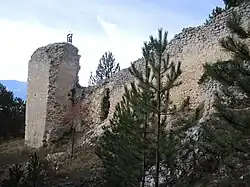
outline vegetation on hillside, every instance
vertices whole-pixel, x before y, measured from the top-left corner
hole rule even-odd
[[[4,179],[2,185],[4,187],[42,187],[46,176],[46,169],[48,172],[48,167],[47,169],[45,165],[41,163],[40,159],[37,156],[35,152],[28,160],[26,165],[16,164],[9,168],[9,174],[8,178]]]
[[[218,7],[218,6],[213,9],[211,14],[209,14],[209,18],[205,21],[205,25],[209,24],[211,21],[212,20],[217,16],[226,10],[227,10],[233,7],[236,7],[242,4],[242,3],[246,3],[250,2],[249,0],[223,0],[225,8],[224,6],[224,8]]]
[[[24,135],[25,119],[25,103],[22,99],[14,97],[13,93],[10,91],[8,91],[4,85],[0,84],[0,130],[1,128],[0,135],[0,140],[1,138],[5,139],[11,137],[19,137]]]
[[[242,4],[242,3],[249,2],[249,0],[223,0],[223,1],[225,5],[225,9],[228,9],[232,7],[236,7]]]
[[[159,29],[158,34],[158,38],[154,38],[153,36],[150,36],[150,42],[144,44],[143,53],[146,62],[146,79],[143,75],[133,64],[130,69],[130,73],[138,80],[138,88],[134,85],[132,85],[133,91],[137,97],[139,103],[141,103],[141,107],[145,109],[145,113],[148,113],[149,116],[153,116],[152,119],[148,118],[149,122],[155,125],[153,132],[155,135],[154,140],[155,146],[155,153],[156,159],[155,163],[156,167],[155,176],[155,186],[159,186],[160,165],[161,159],[162,141],[164,130],[166,126],[167,115],[170,113],[171,109],[170,93],[171,89],[172,89],[180,84],[176,79],[181,75],[180,62],[176,64],[174,62],[170,62],[169,55],[164,54],[168,44],[167,37],[167,32],[162,32],[162,29]],[[144,95],[146,95],[145,92],[151,92],[147,99],[143,101],[141,94],[139,90],[144,90]],[[166,76],[166,80],[162,79]]]
[[[203,82],[211,79],[216,81],[223,85],[223,88],[221,92],[217,92],[215,104],[216,112],[214,115],[213,120],[206,124],[205,125],[205,135],[208,145],[206,148],[209,154],[211,154],[216,158],[220,164],[216,171],[221,177],[220,181],[225,185],[225,180],[229,185],[240,186],[247,186],[249,183],[250,172],[249,174],[250,160],[249,154],[250,146],[249,138],[250,136],[249,116],[250,112],[250,68],[250,48],[249,50],[250,27],[246,28],[243,27],[241,17],[234,12],[231,19],[226,23],[231,31],[231,35],[221,40],[220,43],[225,50],[233,55],[232,59],[225,61],[220,61],[213,65],[205,64],[205,74],[203,78]]]
[[[120,67],[119,63],[117,63],[112,52],[108,51],[110,52],[105,52],[104,54],[99,61],[98,67],[97,68],[95,72],[95,76],[91,71],[91,75],[89,81],[89,85],[95,85],[101,83],[103,80],[111,78],[113,75],[119,71],[120,71]]]
[[[205,22],[206,25],[210,23],[211,21],[212,20],[218,15],[222,13],[222,11],[223,13],[225,9],[222,8],[217,6],[215,9],[213,9],[211,14],[209,14],[209,17]]]

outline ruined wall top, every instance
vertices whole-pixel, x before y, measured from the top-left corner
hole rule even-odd
[[[174,62],[180,61],[181,63],[182,74],[180,77],[182,84],[171,91],[171,99],[174,104],[180,104],[187,96],[190,97],[190,104],[194,107],[198,105],[202,102],[205,102],[209,109],[209,104],[213,99],[213,91],[218,88],[211,84],[208,88],[202,89],[198,83],[198,82],[204,71],[202,66],[206,63],[214,63],[220,60],[226,60],[230,58],[230,54],[224,51],[219,44],[220,39],[229,35],[228,29],[226,26],[226,22],[233,10],[240,14],[244,21],[249,20],[250,12],[250,4],[248,3],[225,11],[210,22],[209,24],[196,27],[185,28],[170,41],[167,50],[170,55],[170,60]],[[83,100],[83,108],[81,112],[92,111],[84,115],[84,120],[93,121],[93,128],[99,128],[100,124],[104,124],[109,121],[101,122],[98,119],[98,112],[103,95],[103,91],[108,87],[110,91],[110,107],[108,119],[111,119],[115,110],[115,106],[121,99],[124,92],[124,86],[129,85],[131,81],[134,81],[134,77],[129,73],[128,68],[126,68],[117,73],[111,78],[109,80],[105,80],[102,84],[95,87]],[[138,70],[144,70],[144,62],[142,57],[136,61],[134,63]],[[91,131],[95,134],[98,130]]]
[[[210,21],[210,23],[206,25],[205,24],[201,26],[184,28],[180,33],[175,35],[173,39],[169,41],[169,45],[168,46],[167,51],[173,59],[177,59],[182,60],[183,50],[188,47],[197,46],[199,47],[199,49],[206,47],[207,44],[211,45],[218,43],[219,38],[225,37],[228,33],[228,29],[226,26],[226,21],[229,17],[233,11],[235,11],[240,14],[244,21],[250,20],[250,3],[245,3],[239,6],[231,8],[223,12]],[[134,80],[128,71],[128,68],[122,70],[113,76],[108,82],[114,82],[116,86],[120,86],[125,84],[126,82]],[[141,58],[134,62],[138,69],[143,69],[143,59]],[[166,29],[168,28],[163,28]]]
[[[61,42],[59,43],[52,43],[42,47],[39,47],[38,50],[37,48],[33,54],[32,53],[31,59],[33,59],[33,57],[38,58],[40,58],[42,54],[44,56],[46,54],[47,54],[49,59],[50,57],[51,59],[52,55],[56,58],[59,58],[57,57],[61,56],[66,53],[78,54],[78,48],[77,48],[73,45],[71,43]],[[80,55],[78,55],[79,57],[80,59]],[[72,61],[72,63],[76,63],[74,62]]]

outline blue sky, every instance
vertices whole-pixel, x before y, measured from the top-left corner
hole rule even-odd
[[[61,42],[66,40],[66,35],[70,31],[74,34],[73,39],[73,44],[78,47],[81,58],[80,62],[81,68],[79,75],[81,85],[87,85],[90,73],[96,69],[99,59],[105,51],[112,51],[122,68],[128,67],[132,61],[134,61],[141,57],[141,48],[144,41],[148,40],[148,35],[157,35],[157,30],[161,27],[169,32],[169,38],[178,33],[185,27],[201,25],[215,6],[223,6],[223,0],[181,0],[177,1],[169,0],[73,0],[7,0],[0,0],[0,23],[1,27],[0,32],[1,39],[0,54],[0,79],[13,79],[23,81],[27,81],[28,62],[33,52],[39,47],[55,42]]]

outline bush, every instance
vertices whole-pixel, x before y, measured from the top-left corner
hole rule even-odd
[[[44,180],[46,176],[48,170],[47,169],[40,159],[37,156],[35,152],[27,161],[26,165],[16,164],[9,168],[9,174],[8,178],[4,180],[2,186],[5,187],[38,187],[43,186]]]
[[[1,84],[0,85],[0,130],[1,128],[0,134],[0,138],[6,139],[12,136],[13,137],[19,137],[24,135],[25,119],[25,103],[22,99],[18,98],[15,98],[12,92],[7,90],[5,86]]]

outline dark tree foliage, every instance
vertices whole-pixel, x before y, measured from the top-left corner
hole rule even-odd
[[[151,112],[149,108],[145,107],[145,103],[149,104],[150,103],[154,102],[154,94],[150,88],[151,87],[144,86],[143,88],[142,84],[136,85],[134,81],[131,84],[131,90],[134,95],[133,96],[135,97],[129,97],[128,94],[126,96],[131,103],[132,104],[132,108],[137,109],[136,111],[138,115],[141,119],[141,123],[136,125],[140,125],[140,131],[143,148],[142,147],[143,154],[142,159],[143,159],[141,179],[141,187],[144,187],[146,182],[146,173],[149,168],[153,165],[154,165],[154,159],[155,155],[154,150],[154,143],[153,145],[154,139],[154,126],[152,126],[152,120],[154,120],[154,117]],[[142,51],[145,62],[144,75],[143,75],[145,82],[150,82],[150,73],[151,69],[149,65],[150,57],[150,55],[152,51],[151,49],[145,41]],[[130,73],[134,75],[132,69],[129,69]]]
[[[40,160],[36,154],[35,152],[30,158],[28,161],[27,167],[25,173],[25,183],[27,187],[39,187],[43,186],[44,178],[44,176],[42,172],[43,170],[43,166]]]
[[[225,8],[228,9],[232,7],[236,7],[240,5],[245,2],[250,2],[249,0],[223,0],[225,5]]]
[[[122,102],[117,105],[113,120],[111,122],[111,129],[105,129],[104,136],[98,141],[100,142],[97,153],[102,160],[104,168],[106,181],[119,186],[138,186],[141,182],[143,186],[145,182],[145,173],[151,166],[156,165],[156,173],[154,173],[156,180],[156,186],[160,185],[158,181],[159,177],[161,157],[160,155],[163,130],[165,127],[166,117],[169,106],[169,98],[171,89],[179,84],[176,80],[181,73],[180,68],[180,62],[176,65],[169,61],[169,56],[164,57],[164,52],[168,43],[167,40],[167,32],[163,33],[159,28],[158,38],[150,37],[150,42],[145,44],[143,48],[143,55],[145,59],[145,71],[141,72],[134,65],[129,69],[131,74],[139,81],[138,85],[132,82],[130,91],[126,86]],[[164,75],[167,81],[163,81]],[[153,162],[153,157],[157,158]]]
[[[0,85],[0,137],[5,138],[7,138],[11,136],[17,137],[18,136],[24,136],[25,118],[25,104],[23,100],[19,98],[15,98],[12,92],[7,90],[5,86],[1,84]]]
[[[43,171],[46,169],[48,169],[42,164],[40,160],[37,156],[36,153],[34,153],[27,162],[27,166],[23,165],[16,164],[9,168],[9,176],[6,180],[5,178],[2,185],[4,187],[40,187],[44,186],[44,181],[46,174],[47,173]]]
[[[89,81],[89,85],[95,85],[101,83],[104,79],[108,79],[112,77],[113,75],[119,71],[120,71],[120,67],[119,63],[117,63],[112,52],[105,52],[101,59],[100,58],[99,63],[97,69],[94,76],[92,72],[91,71],[91,75]]]
[[[214,19],[217,15],[221,14],[224,10],[224,9],[220,7],[216,7],[215,10],[214,8],[211,14],[209,14],[209,18],[207,19],[205,23],[206,25],[210,23],[212,19]]]
[[[151,79],[146,79],[142,72],[136,68],[133,63],[130,69],[130,73],[138,80],[139,84],[139,88],[143,90],[152,90],[152,99],[144,103],[140,98],[139,100],[142,105],[154,116],[155,132],[156,137],[155,138],[156,160],[155,163],[156,167],[155,176],[155,186],[159,186],[160,163],[162,159],[161,154],[161,144],[164,130],[166,127],[166,120],[170,110],[170,91],[181,83],[176,79],[181,75],[180,62],[176,64],[170,61],[168,54],[165,54],[165,51],[168,44],[167,37],[167,32],[163,32],[161,28],[158,31],[158,38],[155,38],[151,35],[149,43],[145,43],[143,52],[145,59],[147,59],[150,69],[148,77]]]
[[[236,7],[242,4],[243,3],[249,3],[250,1],[250,0],[223,0],[224,2],[225,8],[217,7],[214,9],[213,10],[211,14],[209,14],[209,18],[205,21],[205,25],[209,24],[211,21],[213,19],[220,14],[226,10],[227,10],[233,7]]]
[[[99,157],[102,161],[103,167],[103,177],[105,181],[105,186],[116,187],[139,186],[141,178],[142,158],[142,149],[143,143],[140,136],[140,127],[136,124],[140,121],[138,117],[131,107],[131,103],[123,96],[122,101],[117,104],[115,112],[113,118],[110,122],[111,122],[111,126],[105,129],[103,136],[100,137],[97,147],[96,152]],[[131,94],[129,90],[126,90],[127,94]]]
[[[200,153],[198,149],[199,144],[200,140],[198,131],[196,132],[199,122],[203,115],[204,110],[203,103],[196,108],[190,108],[189,104],[185,103],[185,99],[181,107],[173,113],[174,117],[176,120],[172,122],[171,127],[169,131],[163,134],[162,143],[162,162],[166,169],[164,175],[164,180],[162,186],[196,186],[197,179],[200,179],[200,175],[203,170],[208,168],[209,165],[202,165],[202,168],[200,168],[200,164],[204,159]],[[182,110],[184,106],[185,110]]]
[[[232,59],[225,61],[220,61],[212,65],[207,64],[204,66],[205,70],[205,74],[202,78],[200,83],[203,83],[210,79],[217,81],[223,85],[222,91],[218,91],[216,95],[216,101],[214,105],[216,109],[216,112],[212,120],[204,124],[204,136],[206,143],[204,147],[208,154],[212,155],[219,163],[217,167],[217,171],[210,181],[215,180],[220,181],[223,185],[238,186],[248,186],[250,175],[249,171],[250,165],[250,141],[250,123],[249,125],[250,117],[250,51],[249,46],[250,32],[250,27],[246,28],[243,27],[241,17],[235,13],[233,13],[231,18],[228,22],[227,25],[232,34],[228,36],[220,41],[222,47],[233,55]]]
[[[181,139],[184,135],[184,133],[193,122],[186,125],[181,124],[180,127],[170,133],[165,130],[167,126],[167,115],[178,111],[175,109],[171,109],[172,106],[170,98],[170,90],[180,84],[177,79],[181,73],[180,67],[180,63],[175,64],[169,60],[169,55],[164,53],[167,45],[167,33],[159,29],[158,38],[150,37],[150,41],[144,43],[143,52],[145,63],[145,69],[137,69],[133,63],[129,70],[132,75],[137,79],[137,83],[131,82],[131,90],[125,86],[125,92],[122,100],[117,106],[110,127],[106,127],[103,136],[99,139],[96,153],[102,161],[103,167],[103,175],[107,186],[140,186],[145,186],[145,181],[146,175],[152,175],[155,179],[155,186],[159,186],[160,167],[160,163],[171,170],[165,175],[165,184],[171,185],[177,182],[176,174],[178,170],[176,157],[181,145]],[[156,166],[154,170],[151,172],[152,166]],[[181,110],[186,107],[184,105]]]
[[[4,186],[2,187],[19,187],[23,186],[24,178],[23,180],[24,174],[24,172],[21,165],[16,164],[14,165],[13,166],[9,168],[9,178],[4,180],[2,185]]]

